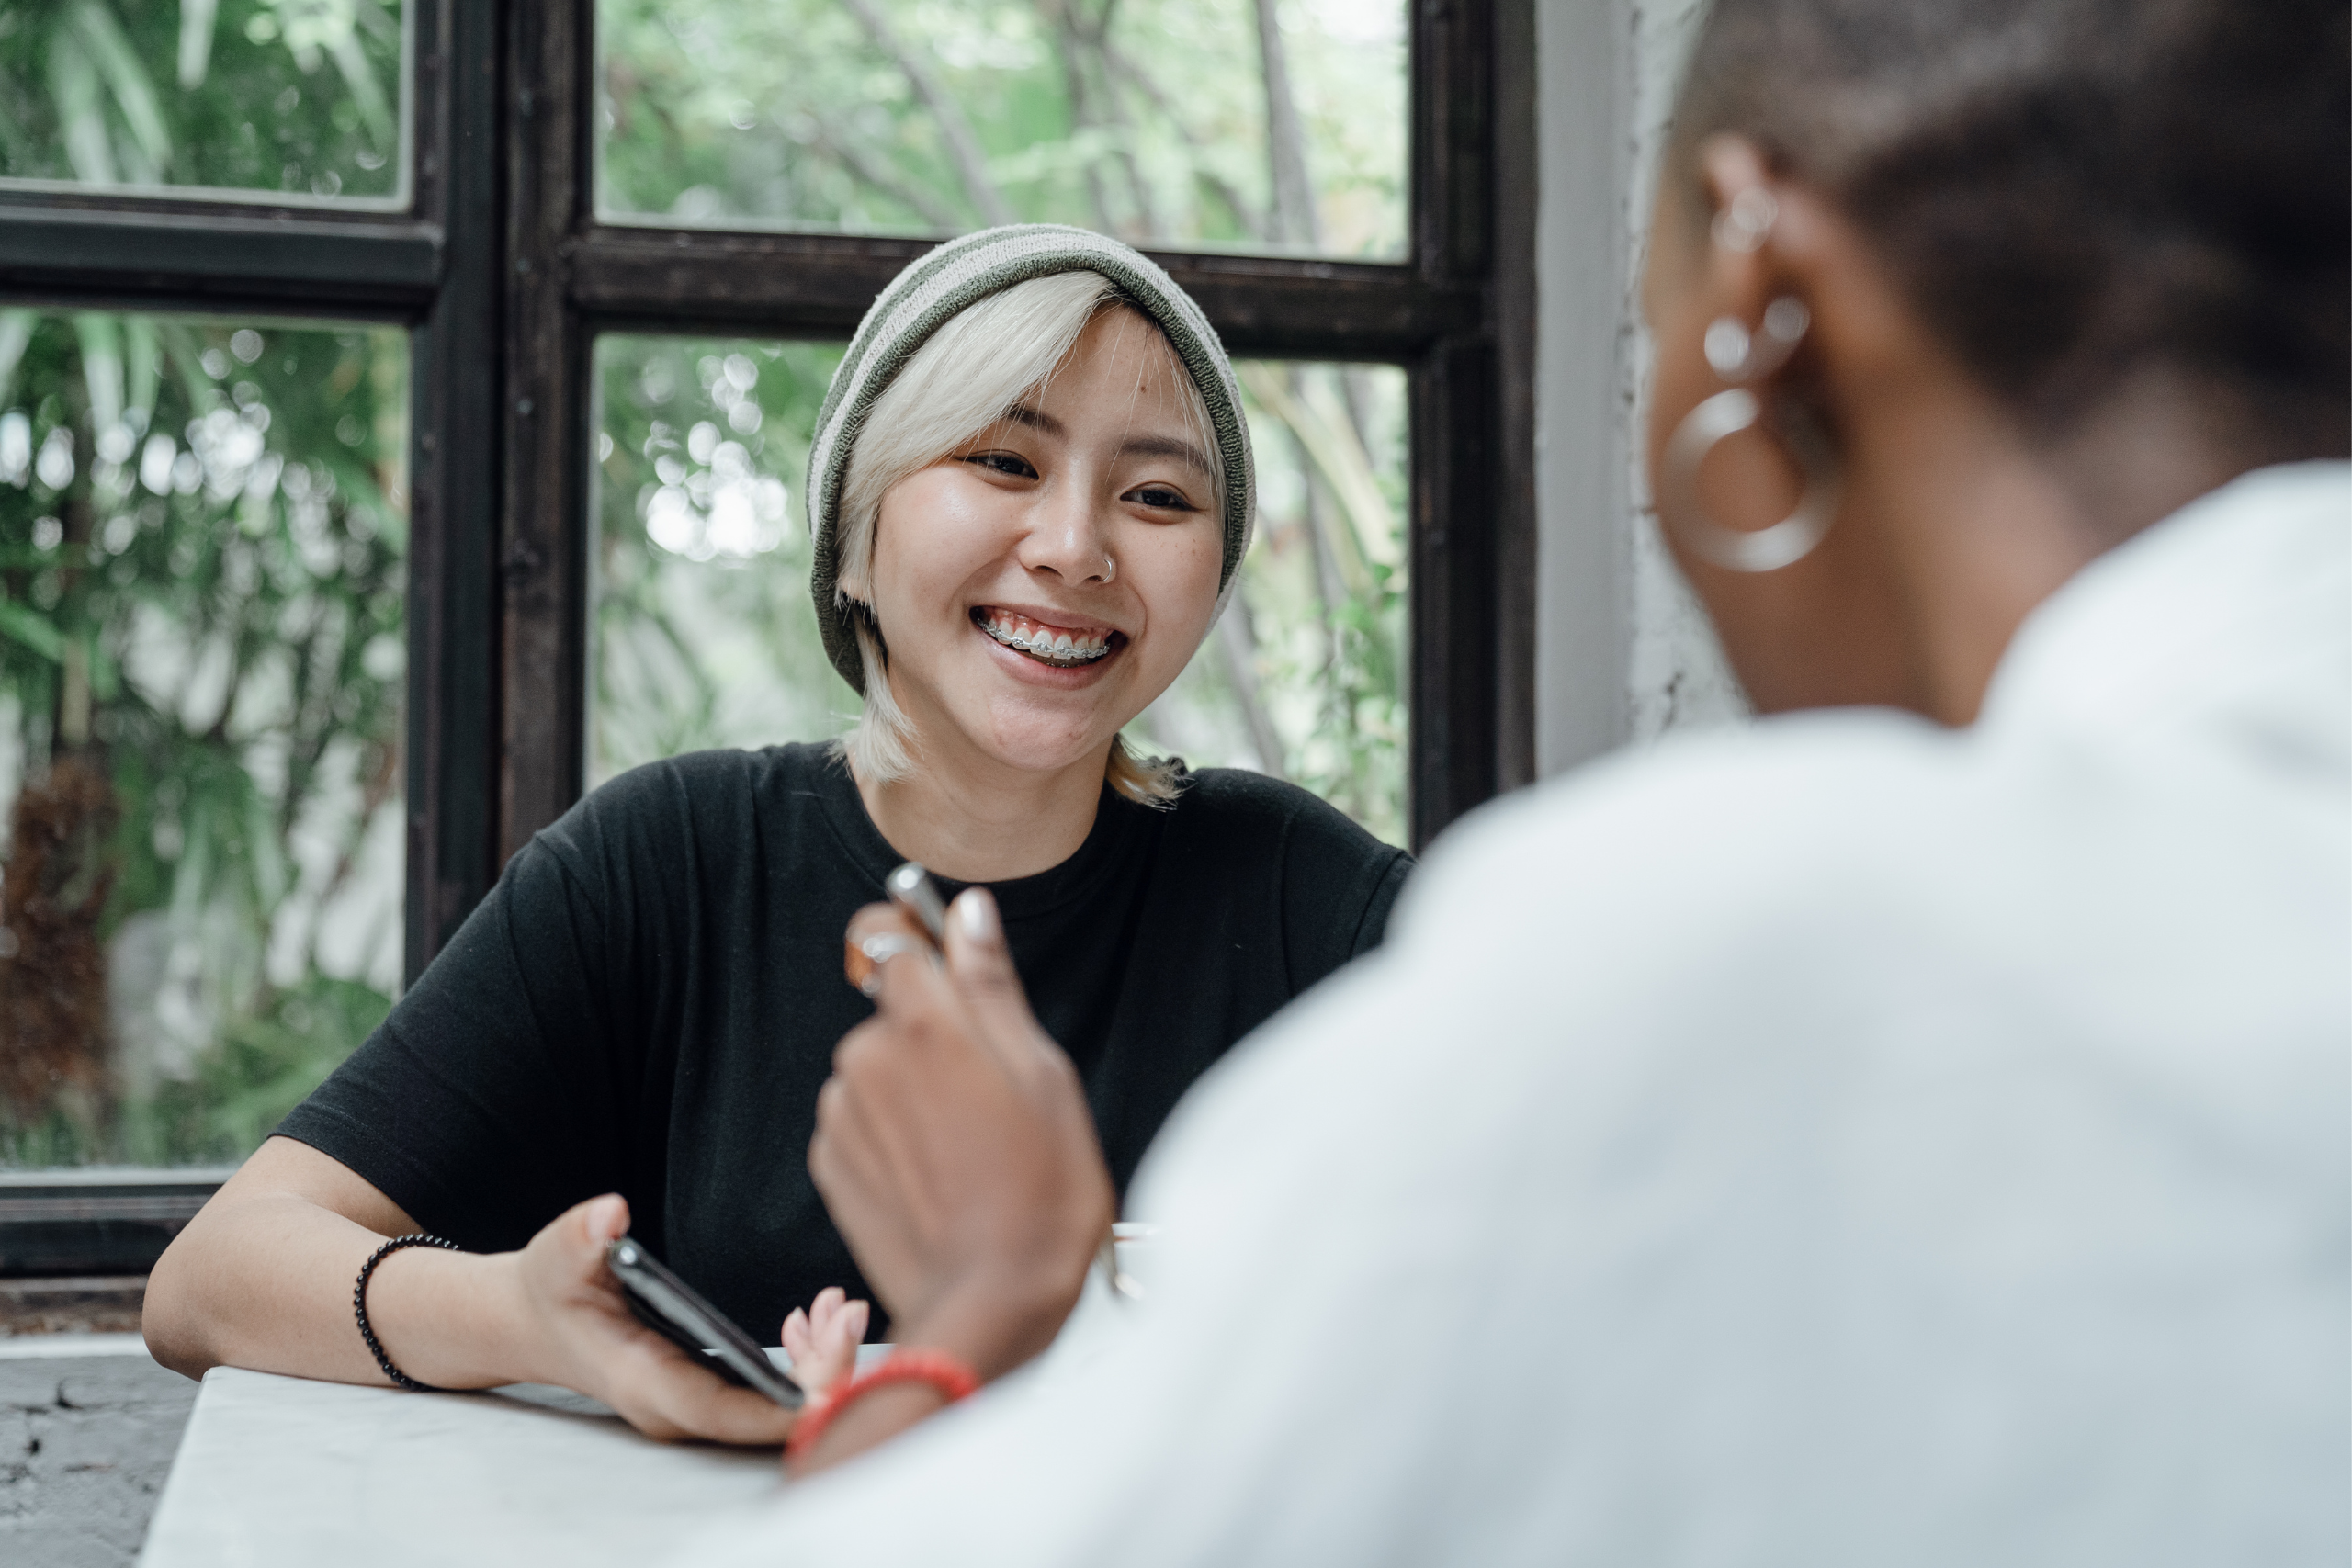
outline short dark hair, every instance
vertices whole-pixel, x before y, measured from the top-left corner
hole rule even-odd
[[[2137,371],[2164,368],[2233,400],[2292,456],[2343,451],[2352,404],[2352,77],[2345,0],[1717,0],[1698,40],[1674,130],[1677,163],[1695,179],[1694,146],[1707,135],[1730,131],[1752,141],[1780,174],[1815,186],[1850,216],[1895,272],[1914,307],[1980,383],[2032,423],[2059,435]]]

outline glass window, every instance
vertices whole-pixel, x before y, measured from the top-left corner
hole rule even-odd
[[[591,787],[632,766],[686,750],[829,738],[856,700],[833,671],[822,648],[807,590],[811,556],[802,496],[808,442],[842,344],[608,335],[596,339],[597,453],[587,773]]]
[[[394,208],[406,203],[408,93],[403,0],[60,0],[56,4],[0,6],[0,184],[51,183],[305,203],[322,201]]]
[[[397,329],[0,310],[0,1165],[209,1162],[243,1156],[382,1018],[401,976],[403,874],[402,712],[408,345]]]
[[[1408,81],[1405,6],[1390,0],[599,0],[599,211],[609,219],[896,234],[949,233],[1014,219],[1074,222],[1139,243],[1395,259],[1406,250]]]
[[[1249,413],[1260,486],[1259,528],[1238,593],[1206,645],[1172,687],[1129,728],[1144,750],[1182,755],[1194,766],[1243,766],[1292,780],[1327,799],[1388,842],[1407,844],[1408,646],[1404,522],[1407,502],[1406,377],[1396,368],[1243,361],[1237,365]]]
[[[856,700],[826,661],[807,590],[809,547],[801,496],[809,434],[841,348],[825,344],[606,334],[597,340],[597,515],[588,773],[592,785],[640,762],[689,750],[831,738],[854,716]],[[1405,375],[1393,368],[1248,362],[1239,366],[1260,466],[1261,523],[1238,597],[1185,674],[1129,728],[1138,746],[1201,766],[1242,766],[1287,777],[1324,795],[1390,842],[1406,842]]]

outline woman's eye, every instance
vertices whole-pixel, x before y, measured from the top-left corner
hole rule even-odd
[[[1030,479],[1038,477],[1035,469],[1027,460],[1015,454],[1001,452],[989,452],[971,455],[962,460],[1008,476]]]
[[[1159,510],[1191,511],[1195,509],[1182,493],[1164,486],[1146,486],[1129,492],[1129,499],[1140,505]]]

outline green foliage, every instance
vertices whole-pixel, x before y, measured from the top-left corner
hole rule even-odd
[[[840,349],[837,345],[605,335],[595,350],[602,417],[596,484],[597,536],[590,773],[594,783],[636,764],[690,750],[826,738],[839,730],[835,712],[854,709],[856,701],[826,660],[808,598],[809,543],[800,506],[808,441]]]
[[[104,185],[202,186],[316,197],[390,198],[404,187],[399,116],[401,38],[401,0],[57,0],[53,4],[0,6],[0,176]]]
[[[135,1157],[158,1160],[180,1157],[234,1160],[252,1149],[384,1020],[392,998],[366,984],[310,973],[290,987],[274,991],[266,1008],[224,1031],[221,1045],[191,1085],[174,1087],[157,1097]]]
[[[322,1060],[269,1033],[318,1019],[317,1051],[342,1036],[325,1026],[387,1005],[398,965],[398,859],[368,855],[369,832],[398,834],[404,622],[406,362],[404,335],[392,329],[320,329],[87,313],[70,317],[0,312],[0,347],[19,350],[0,376],[0,803],[67,748],[102,755],[120,809],[107,860],[113,881],[99,933],[108,945],[114,1040],[86,1045],[110,1054],[114,1117],[85,1127],[78,1157],[197,1158],[228,1152],[272,1097]],[[0,1125],[0,1160],[54,1156],[54,1131]]]
[[[598,0],[605,114],[598,202],[608,213],[886,232],[949,232],[1013,218],[1075,222],[1134,240],[1251,249],[1301,245],[1335,254],[1390,258],[1404,251],[1407,82],[1402,7],[1356,0],[1292,0],[1279,9],[1315,212],[1284,216],[1272,186],[1267,101],[1254,0]]]

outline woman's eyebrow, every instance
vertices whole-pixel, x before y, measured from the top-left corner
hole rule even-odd
[[[1069,432],[1062,422],[1050,414],[1025,403],[1016,403],[1004,412],[1001,421],[1022,425],[1056,438],[1066,439]]]
[[[1160,436],[1135,436],[1122,443],[1119,455],[1164,457],[1184,462],[1213,480],[1216,472],[1199,446],[1178,438]],[[1001,422],[1018,424],[1057,439],[1068,439],[1069,431],[1064,423],[1049,413],[1025,403],[1015,403],[1004,412]]]
[[[1215,472],[1204,453],[1193,444],[1176,438],[1158,436],[1136,436],[1123,442],[1120,455],[1167,457],[1183,462],[1197,469],[1204,478],[1215,479]]]

